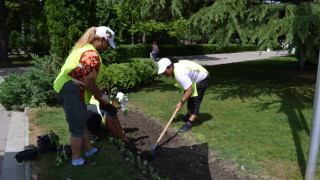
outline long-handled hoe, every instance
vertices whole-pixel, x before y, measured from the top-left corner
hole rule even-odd
[[[176,109],[171,118],[167,124],[163,131],[158,139],[150,152],[150,155],[147,157],[150,159],[152,159],[154,155],[154,150],[157,148],[158,144],[162,138],[165,133],[167,129],[171,123],[175,116],[178,111],[178,109]]]

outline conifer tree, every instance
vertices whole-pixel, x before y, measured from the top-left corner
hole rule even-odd
[[[274,45],[279,45],[281,39],[286,45],[286,43],[290,44],[290,47],[297,46],[297,54],[299,55],[300,67],[303,67],[303,61],[317,62],[316,56],[319,48],[320,26],[320,16],[320,5],[318,0],[310,2],[296,1],[293,3],[265,4],[259,0],[244,0],[240,1],[234,0],[217,0],[213,5],[202,8],[198,12],[191,16],[190,21],[193,28],[194,29],[206,35],[210,43],[215,43],[226,44],[230,42],[234,34],[238,35],[242,43],[257,43],[260,47],[261,50],[274,47]]]
[[[75,42],[79,39],[86,29],[92,26],[95,22],[94,11],[94,1],[76,0],[45,0],[45,9],[47,20],[47,24],[50,38],[51,46],[51,52],[55,54],[59,57],[64,59],[68,56],[69,52],[73,46]]]

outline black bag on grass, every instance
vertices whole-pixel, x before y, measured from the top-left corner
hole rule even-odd
[[[59,136],[54,133],[50,134],[48,134],[40,136],[38,136],[37,144],[39,152],[43,153],[50,152],[55,152],[57,151],[57,147],[56,143],[51,141],[49,136],[54,136],[51,138],[56,138],[58,142],[59,138]]]
[[[22,163],[20,162],[25,161],[34,160],[36,158],[37,154],[37,149],[35,148],[29,148],[31,149],[27,149],[19,152],[15,155],[15,157],[18,163]]]

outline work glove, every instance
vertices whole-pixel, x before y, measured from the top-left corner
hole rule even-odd
[[[112,105],[112,104],[109,103],[105,105],[100,105],[100,108],[109,113],[113,116],[115,116],[116,115],[118,111],[117,108]]]
[[[100,98],[99,99],[100,108],[109,113],[113,116],[117,114],[118,110],[112,105],[109,103],[110,101],[109,97],[107,95],[103,94],[104,95]]]

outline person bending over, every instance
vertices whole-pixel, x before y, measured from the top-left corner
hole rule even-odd
[[[179,87],[183,90],[184,94],[180,101],[176,104],[176,108],[179,112],[186,101],[187,103],[187,113],[183,118],[177,121],[183,121],[187,123],[180,128],[179,132],[185,132],[189,131],[192,127],[192,123],[194,122],[196,118],[199,113],[201,103],[205,92],[208,85],[209,78],[209,74],[207,70],[200,65],[194,62],[187,60],[181,60],[177,63],[173,63],[167,58],[162,58],[157,62],[158,68],[158,74],[161,74],[171,79],[175,86]]]

